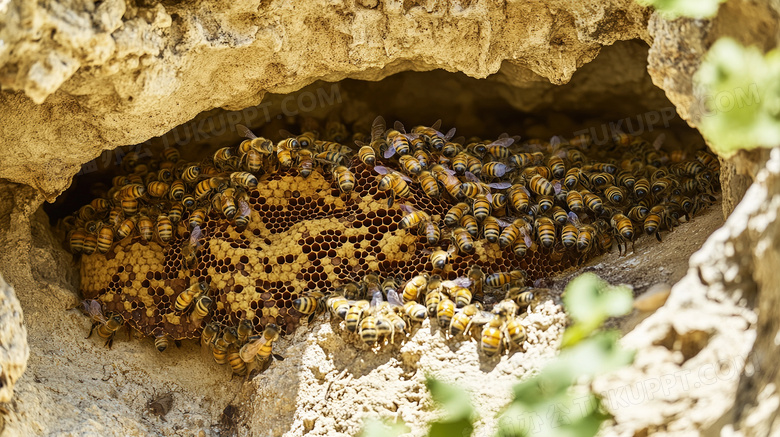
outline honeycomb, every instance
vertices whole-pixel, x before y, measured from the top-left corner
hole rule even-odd
[[[248,225],[240,226],[207,199],[198,203],[209,211],[200,227],[196,264],[191,268],[185,264],[185,254],[192,241],[187,208],[174,226],[171,240],[143,238],[140,232],[104,244],[105,252],[90,253],[69,240],[74,253],[84,252],[80,257],[81,293],[85,299],[98,299],[107,314],[120,314],[127,325],[147,336],[179,340],[200,338],[204,326],[213,322],[221,327],[235,327],[243,320],[250,320],[257,334],[273,323],[285,334],[292,334],[304,316],[294,308],[295,300],[315,290],[329,296],[344,284],[362,281],[368,272],[396,276],[401,286],[422,272],[434,272],[430,252],[453,245],[443,219],[449,210],[464,199],[453,198],[442,188],[442,196],[430,197],[417,182],[409,182],[410,195],[390,202],[393,190],[380,191],[378,169],[364,163],[357,151],[334,142],[314,142],[321,146],[344,152],[346,166],[354,176],[354,189],[343,194],[333,170],[337,163],[320,158],[313,162],[314,171],[302,176],[303,152],[294,156],[297,164],[286,168],[273,159],[281,157],[274,153],[266,160],[262,171],[254,172],[258,183],[246,186],[247,203],[251,212]],[[485,274],[523,270],[530,281],[547,278],[574,267],[601,250],[593,250],[582,254],[557,244],[548,249],[541,245],[528,249],[525,256],[517,257],[510,246],[504,248],[475,237],[472,253],[454,252],[444,269],[435,271],[448,281],[467,276],[472,266],[480,266]],[[622,168],[638,168],[636,176],[650,178],[650,170],[659,171],[658,180],[667,180],[700,203],[699,187],[718,181],[709,159],[678,161],[669,171],[628,161]],[[69,239],[77,230],[87,236],[98,234],[89,224],[98,219],[97,229],[110,221],[109,209],[119,209],[116,185],[114,197],[107,191],[105,205],[92,210],[82,208],[70,220]],[[201,282],[209,284],[208,295],[215,303],[202,320],[175,309],[176,301],[186,289]],[[399,223],[409,212],[401,209],[402,204],[427,213],[443,232],[438,246],[432,246],[415,230],[399,228]],[[168,168],[182,168],[177,151],[172,160],[161,159],[127,165],[128,180],[120,184],[141,181],[150,186]],[[145,213],[161,215],[175,204],[166,197],[155,198],[139,189],[137,193]],[[204,175],[214,179],[242,170],[243,158],[219,166],[214,158],[199,161],[210,168]],[[591,152],[600,159],[592,163],[614,166],[631,154],[618,147],[619,138],[613,147]],[[376,164],[404,173],[396,158],[384,157],[377,149]],[[491,213],[507,220],[514,219],[508,205]],[[449,159],[431,149],[432,160],[449,165]],[[196,180],[188,183],[187,193],[197,193]],[[693,172],[679,182],[667,173],[685,174]],[[625,212],[637,202],[630,201],[615,210]],[[640,223],[635,223],[635,237],[643,232]],[[537,151],[539,142],[521,145]],[[612,247],[612,239],[606,231],[607,250]],[[598,219],[582,214],[586,224]],[[555,199],[556,204],[568,210],[566,203]],[[706,173],[714,182],[699,178]],[[662,205],[669,201],[658,198],[655,202]],[[324,138],[331,137],[327,124]],[[117,232],[120,227],[116,221],[112,231]],[[667,156],[655,160],[668,162]],[[336,129],[340,138],[347,135]]]
[[[105,254],[83,255],[80,264],[81,288],[84,298],[101,300],[108,312],[121,314],[133,328],[148,336],[168,335],[174,339],[198,338],[204,322],[193,323],[173,310],[176,296],[193,283],[207,281],[217,307],[203,322],[217,321],[221,326],[235,326],[243,317],[252,320],[258,332],[269,323],[276,323],[288,335],[295,330],[302,315],[292,308],[292,302],[310,289],[331,292],[341,284],[362,279],[366,272],[394,272],[404,283],[420,272],[433,271],[424,236],[397,227],[405,213],[396,207],[387,208],[388,192],[377,191],[376,173],[360,161],[353,160],[351,168],[355,176],[355,189],[349,196],[342,195],[329,174],[314,172],[305,179],[294,169],[283,171],[261,180],[257,188],[249,192],[252,211],[250,224],[241,233],[218,211],[211,211],[202,227],[203,235],[197,266],[191,272],[182,263],[182,249],[190,237],[185,218],[177,225],[174,238],[167,246],[134,238],[118,242]],[[451,280],[465,275],[474,263],[490,273],[524,269],[531,280],[548,277],[574,266],[577,258],[568,253],[558,254],[543,248],[517,260],[509,247],[502,250],[484,240],[476,240],[473,254],[454,255],[441,276]],[[412,196],[403,202],[428,213],[439,222],[455,202],[427,197],[418,186],[411,186]]]

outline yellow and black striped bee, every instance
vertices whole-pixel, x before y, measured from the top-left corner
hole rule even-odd
[[[581,225],[577,216],[574,212],[568,212],[568,222],[563,227],[561,233],[561,241],[564,247],[569,248],[573,248],[577,244],[577,240],[579,236],[579,226]]]
[[[636,199],[640,200],[644,198],[648,194],[650,193],[650,182],[645,178],[639,178],[635,183],[633,187],[633,191]]]
[[[513,209],[518,212],[527,212],[530,206],[530,194],[527,189],[523,186],[519,185],[512,185],[507,193],[509,197],[509,202]]]
[[[177,201],[181,201],[186,193],[186,186],[183,180],[178,180],[172,181],[169,191],[169,199]]]
[[[436,180],[433,176],[431,172],[427,171],[423,171],[418,175],[417,180],[425,193],[431,198],[438,198],[440,194],[438,184]]]
[[[367,314],[369,310],[370,306],[369,302],[365,300],[361,300],[353,303],[348,310],[345,318],[346,326],[347,330],[354,333],[358,330],[360,322]]]
[[[510,164],[519,169],[522,169],[531,166],[536,166],[541,165],[544,161],[545,157],[543,153],[539,152],[534,152],[532,153],[525,153],[517,154],[510,156],[509,160]]]
[[[69,231],[68,236],[68,240],[70,251],[74,254],[82,252],[84,248],[84,241],[86,237],[86,233],[80,229],[79,229]],[[132,220],[128,219],[132,224]]]
[[[429,220],[420,224],[419,231],[421,235],[425,236],[426,240],[429,245],[434,245],[438,244],[441,236],[441,232],[439,228],[432,220]]]
[[[469,270],[467,274],[467,278],[471,281],[471,285],[473,286],[473,293],[475,300],[482,301],[484,294],[483,287],[485,276],[484,272],[480,266],[475,264]]]
[[[119,238],[123,239],[127,237],[132,234],[135,228],[135,222],[134,218],[126,218],[120,224],[117,228],[116,233]],[[82,246],[83,244],[83,235],[82,237]]]
[[[417,159],[410,155],[403,155],[399,157],[399,163],[401,167],[409,174],[415,176],[420,174],[423,169],[420,163]]]
[[[358,334],[363,341],[366,345],[370,346],[376,343],[378,339],[377,319],[374,315],[369,315],[361,319],[359,326]]]
[[[104,316],[101,303],[93,299],[88,299],[81,302],[82,307],[86,314],[92,319],[93,323],[86,338],[90,337],[97,327],[97,332],[100,337],[107,340],[105,344],[110,350],[115,334],[124,324],[124,320],[121,315],[116,314],[109,317]]]
[[[478,222],[482,222],[490,215],[492,211],[492,207],[491,202],[492,198],[490,198],[485,194],[479,194],[473,199],[472,210],[474,216]]]
[[[218,337],[211,345],[212,353],[216,363],[222,365],[227,363],[227,354],[230,344],[221,337]]]
[[[246,188],[253,188],[258,185],[258,181],[256,177],[252,173],[246,172],[234,172],[230,174],[230,181],[236,186],[240,186]]]
[[[636,182],[636,178],[631,172],[627,171],[621,171],[616,175],[615,180],[617,184],[623,186],[629,190],[633,190],[633,188]]]
[[[408,205],[403,204],[399,206],[401,210],[407,213],[402,219],[399,223],[399,228],[404,229],[408,229],[418,227],[422,223],[426,223],[431,221],[430,216],[425,212],[414,208]]]
[[[552,196],[555,192],[553,184],[541,175],[537,174],[530,178],[528,187],[537,195],[543,195]]]
[[[147,184],[146,188],[146,192],[152,197],[159,198],[165,197],[168,193],[170,186],[169,184],[161,181],[152,181]]]
[[[381,191],[391,190],[392,194],[388,199],[388,207],[391,207],[395,198],[405,198],[411,196],[411,190],[406,182],[411,182],[412,180],[405,175],[382,166],[375,166],[374,170],[382,176],[377,187]]]
[[[516,305],[520,308],[524,308],[530,305],[533,300],[535,296],[533,291],[534,289],[530,287],[522,286],[509,287],[506,293],[505,298],[514,301]]]
[[[84,254],[89,255],[93,254],[97,247],[97,235],[90,233],[85,233],[85,235],[82,246],[82,250]]]
[[[644,230],[647,235],[655,235],[659,242],[661,241],[660,232],[660,228],[665,219],[665,209],[663,205],[659,205],[650,209],[644,220],[643,225]]]
[[[191,320],[196,323],[198,322],[208,315],[212,305],[213,301],[211,297],[203,295],[201,295],[195,302],[193,306],[193,310],[191,314]]]
[[[556,233],[555,222],[551,219],[547,217],[540,217],[535,220],[534,226],[538,239],[543,247],[549,248],[552,247],[555,241]]]
[[[272,358],[280,361],[284,359],[282,356],[273,353],[273,344],[280,338],[280,331],[277,325],[270,323],[265,326],[261,336],[251,336],[246,344],[242,346],[239,351],[239,355],[244,362],[250,363],[256,361],[265,362]]]
[[[609,173],[601,172],[602,173],[597,173],[590,176],[590,183],[591,187],[597,190],[602,190],[609,186],[613,186],[615,184],[615,180],[614,176]]]
[[[587,190],[583,190],[581,193],[584,202],[587,207],[592,211],[598,215],[604,210],[603,205],[601,198],[597,195]],[[574,209],[571,210],[574,211]]]
[[[509,148],[514,142],[514,138],[509,137],[504,134],[496,140],[486,146],[487,152],[492,158],[498,161],[507,161],[510,157],[511,153]]]
[[[308,316],[308,322],[311,323],[317,314],[325,310],[326,306],[326,300],[327,296],[323,293],[318,291],[311,291],[293,301],[293,308],[302,314]]]
[[[404,302],[412,302],[417,300],[421,293],[425,291],[428,286],[430,278],[428,274],[424,273],[425,274],[418,275],[414,277],[405,284],[402,295]]]
[[[451,237],[452,242],[454,247],[455,245],[459,251],[466,253],[471,253],[474,249],[474,242],[472,237],[470,233],[463,227],[459,227],[452,230]]]
[[[201,168],[196,164],[188,165],[183,171],[181,175],[181,179],[187,183],[192,184],[196,182],[199,177],[201,172]]]
[[[522,270],[514,270],[510,272],[502,272],[492,273],[486,276],[484,283],[490,287],[495,288],[499,288],[511,282],[513,283],[517,282],[523,285],[527,280],[527,274]]]
[[[333,171],[333,177],[337,182],[338,187],[342,193],[347,194],[351,192],[354,188],[355,182],[355,176],[347,167],[343,166],[337,166]]]
[[[509,343],[513,344],[516,348],[521,348],[527,337],[525,329],[523,325],[514,317],[510,317],[506,323],[504,327],[504,335],[508,337]]]
[[[566,175],[566,169],[563,160],[558,156],[553,155],[549,158],[547,162],[547,166],[549,167],[552,174],[555,179],[563,179]]]
[[[463,215],[467,214],[472,208],[466,203],[461,202],[457,204],[450,209],[445,216],[444,221],[445,225],[452,227],[458,225]]]
[[[169,344],[169,339],[167,335],[165,334],[159,334],[155,336],[154,345],[155,343],[155,348],[160,352],[164,352],[167,348]]]
[[[554,200],[553,196],[541,195],[537,197],[537,204],[540,212],[544,214],[551,210],[554,204]]]
[[[615,205],[622,205],[626,198],[625,191],[624,193],[623,189],[617,186],[608,186],[604,192],[606,197],[609,202]]]
[[[335,295],[327,298],[326,303],[327,307],[329,308],[332,315],[337,316],[343,320],[346,319],[347,313],[350,307],[349,301],[343,296]]]
[[[477,239],[479,236],[479,224],[474,216],[470,214],[466,214],[461,217],[460,226],[466,229],[466,230],[473,239]]]
[[[486,324],[482,331],[480,345],[482,350],[485,355],[491,357],[501,352],[502,348],[506,349],[508,346],[504,334],[504,325],[508,316],[503,313],[494,315],[492,319]]]
[[[456,307],[455,303],[447,297],[442,297],[439,301],[436,310],[436,316],[440,329],[447,329],[450,325],[451,321],[454,316]]]
[[[141,184],[131,184],[123,186],[119,191],[117,196],[121,200],[130,200],[128,201],[136,200],[143,197],[146,194],[147,190],[145,186]],[[87,209],[83,207],[79,212],[79,217],[85,216],[88,214],[81,212]],[[94,215],[94,209],[90,205],[86,205],[91,209],[92,213],[91,215]]]
[[[511,171],[511,167],[501,162],[492,162],[483,164],[482,169],[481,175],[484,177],[495,178],[502,178],[507,172]]]
[[[216,338],[220,331],[219,325],[215,322],[211,322],[206,325],[203,330],[201,334],[201,345],[205,347],[213,342]]]
[[[638,205],[633,207],[629,210],[627,214],[628,218],[635,222],[639,223],[643,223],[645,218],[649,212],[649,208],[643,205]]]
[[[404,314],[410,322],[418,323],[422,323],[426,317],[427,313],[426,307],[414,301],[409,301],[404,304]]]
[[[430,260],[434,270],[443,270],[449,262],[452,255],[457,251],[458,247],[453,243],[447,251],[441,250],[437,250],[431,253]],[[465,238],[471,238],[465,230],[462,233],[469,237],[463,237]]]
[[[206,282],[199,282],[193,284],[178,295],[175,301],[175,309],[180,312],[184,312],[192,306],[193,301],[203,295],[210,289]]]
[[[482,223],[482,233],[484,238],[489,242],[494,244],[497,243],[501,232],[501,227],[503,223],[505,227],[510,225],[492,216],[488,216]]]
[[[554,206],[551,210],[551,215],[554,221],[560,226],[565,225],[568,221],[568,215],[566,211],[562,207],[558,206]]]
[[[720,163],[716,155],[713,154],[708,151],[697,151],[695,156],[696,160],[697,160],[710,170],[716,172],[720,170]]]
[[[98,230],[97,235],[97,251],[101,253],[107,253],[111,247],[113,243],[114,237],[114,232],[113,228],[107,225],[101,225]]]
[[[596,230],[593,226],[589,225],[584,225],[579,228],[579,232],[577,238],[577,242],[576,246],[579,253],[585,254],[589,252],[593,247],[594,241],[596,237]]]
[[[361,161],[367,166],[372,167],[376,164],[376,152],[374,148],[370,145],[357,141],[355,142],[360,148],[358,152],[358,156]]]
[[[611,226],[617,231],[617,235],[619,238],[619,242],[618,247],[620,251],[620,245],[621,241],[625,247],[625,242],[629,241],[633,243],[634,234],[632,222],[628,217],[621,213],[614,213],[611,218]]]
[[[164,214],[160,214],[157,218],[155,226],[155,230],[158,237],[161,242],[165,244],[170,241],[173,237],[173,225],[168,216]],[[139,231],[141,228],[140,223],[139,225]]]
[[[468,170],[469,154],[465,152],[460,152],[453,158],[452,163],[452,168],[458,175],[462,175]]]

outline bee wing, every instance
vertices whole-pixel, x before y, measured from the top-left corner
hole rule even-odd
[[[570,222],[574,225],[578,227],[582,224],[581,223],[576,213],[570,211],[567,215]]]
[[[253,361],[261,347],[266,344],[267,340],[263,336],[250,341],[240,348],[239,355],[243,361],[248,363]]]
[[[488,323],[492,320],[494,316],[492,313],[482,310],[472,317],[471,321],[472,325],[479,326],[484,325]]]
[[[399,204],[399,208],[405,212],[409,213],[413,213],[417,211],[415,208],[409,205],[405,204]]]
[[[451,244],[447,251],[448,255],[450,255],[450,256],[458,250],[457,246],[455,244]]]
[[[385,150],[384,155],[383,153],[384,158],[388,159],[392,157],[395,154],[396,150],[394,142],[391,141],[387,150]]]
[[[392,171],[391,170],[383,166],[374,166],[374,170],[378,173],[384,175],[388,174]]]
[[[496,165],[495,169],[495,173],[496,177],[502,177],[506,174],[509,169],[509,167],[502,163],[500,163]]]
[[[436,131],[439,131],[443,120],[439,119],[431,126],[431,130],[432,129]]]
[[[554,192],[555,194],[559,194],[562,190],[562,186],[560,182],[561,181],[554,181],[553,184]]]
[[[455,134],[456,132],[456,128],[452,127],[443,137],[443,138],[445,141],[449,141]]]
[[[488,145],[488,147],[491,146],[495,145],[503,147],[507,147],[511,146],[514,142],[514,138],[508,137],[502,137],[504,138],[500,138]]]
[[[371,307],[375,307],[379,305],[383,302],[384,302],[384,297],[381,291],[382,290],[376,289],[372,294],[372,298],[370,304]]]
[[[665,140],[665,135],[664,133],[660,133],[653,143],[653,146],[656,151],[661,149],[662,146]]]
[[[456,286],[465,288],[469,287],[472,283],[471,279],[467,277],[459,277],[454,280],[443,281],[441,285],[447,288],[452,288]]]
[[[94,320],[105,323],[106,319],[102,311],[102,306],[98,300],[92,299],[88,299],[81,302],[85,312]]]
[[[532,238],[531,238],[530,234],[525,227],[521,227],[523,228],[519,228],[519,229],[522,234],[524,239],[524,242],[528,248],[532,247],[534,243]]]
[[[488,192],[487,194],[486,192],[486,197],[488,201],[492,203],[493,199],[493,198],[492,194]]]
[[[500,219],[496,219],[497,222],[500,227],[503,228],[507,227],[512,225],[512,223]]]
[[[237,124],[236,127],[237,130],[243,137],[251,139],[255,139],[258,137],[250,131],[247,127],[241,124]]]
[[[371,142],[381,137],[384,133],[386,129],[386,123],[383,117],[380,115],[375,118],[372,124],[371,133]]]
[[[471,172],[467,171],[465,173],[465,177],[467,181],[481,183],[481,180],[475,175]]]
[[[403,134],[406,134],[405,129],[403,125],[400,121],[395,121],[394,124],[394,129]]]
[[[405,181],[409,182],[413,182],[413,180],[407,176],[401,173],[397,172],[392,172],[394,173],[398,176]]]
[[[387,302],[392,306],[403,306],[403,303],[396,290],[388,290],[387,293]]]
[[[492,183],[488,184],[488,187],[496,189],[506,189],[511,187],[513,185],[509,182],[500,182],[498,183]]]
[[[245,216],[249,216],[251,214],[251,210],[247,202],[242,199],[240,200],[239,201],[239,206],[241,214],[241,215]]]
[[[196,225],[193,229],[191,233],[189,241],[191,245],[196,246],[203,233],[200,227],[201,226]]]
[[[359,140],[355,140],[354,142],[358,147],[362,147],[367,145],[367,144]]]

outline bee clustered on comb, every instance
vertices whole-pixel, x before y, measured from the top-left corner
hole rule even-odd
[[[130,153],[122,163],[127,175],[115,177],[110,190],[63,221],[72,253],[81,253],[81,291],[85,299],[97,299],[107,315],[120,315],[129,326],[147,336],[174,340],[198,338],[209,323],[223,331],[247,319],[257,334],[270,325],[277,325],[283,333],[292,333],[303,315],[294,307],[296,300],[316,289],[328,296],[348,283],[360,283],[369,272],[393,272],[401,286],[422,272],[438,273],[445,281],[467,276],[471,268],[478,265],[487,275],[522,270],[527,281],[553,276],[614,245],[633,241],[643,229],[650,235],[673,227],[680,219],[713,202],[718,179],[717,159],[703,151],[690,161],[673,162],[659,147],[627,135],[620,135],[607,147],[590,150],[587,137],[517,143],[505,136],[495,141],[451,140],[454,130],[443,135],[434,127],[417,127],[407,134],[399,124],[388,130],[379,116],[366,136],[358,126],[353,126],[356,149],[339,144],[348,137],[346,127],[335,121],[327,122],[321,140],[317,123],[307,118],[298,137],[287,133],[277,145],[240,127],[248,139],[237,146],[219,149],[210,160],[195,163],[181,160],[176,149],[167,149],[159,159],[140,159]],[[487,215],[496,219],[502,239],[501,244],[484,239],[487,220],[475,220],[476,234],[463,219],[484,212],[475,201],[481,195],[491,204]],[[455,226],[446,226],[445,218],[459,202],[468,205]],[[400,223],[419,210],[422,222],[406,229]],[[438,196],[421,182],[423,172],[431,172]],[[589,194],[579,206],[567,201],[568,192]],[[442,238],[436,244],[425,232],[434,224]],[[563,240],[567,224],[576,235],[575,244]],[[206,284],[204,294],[188,294],[200,283]],[[203,314],[195,318],[199,301],[205,296]],[[636,189],[646,182],[648,191],[640,196]],[[549,198],[552,211],[542,206],[544,196]],[[551,214],[557,209],[564,212],[564,220]],[[512,193],[526,199],[526,204],[517,202]],[[626,226],[639,230],[626,235]],[[458,169],[459,159],[468,167]]]

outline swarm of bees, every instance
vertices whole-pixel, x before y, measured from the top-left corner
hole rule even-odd
[[[299,136],[282,130],[278,141],[265,138],[238,124],[237,129],[245,139],[239,145],[220,148],[202,161],[185,161],[177,149],[167,149],[153,159],[130,152],[121,163],[125,174],[115,176],[103,194],[62,220],[68,248],[84,260],[82,275],[105,275],[104,285],[86,287],[83,311],[92,317],[99,336],[110,346],[116,332],[126,324],[153,337],[160,352],[172,341],[199,337],[219,364],[229,364],[236,374],[245,374],[258,363],[271,363],[273,342],[302,316],[313,317],[328,310],[369,345],[396,340],[429,315],[451,336],[472,335],[481,326],[482,350],[489,355],[520,345],[525,331],[517,316],[529,294],[525,284],[542,276],[533,263],[545,262],[550,274],[617,247],[621,255],[643,233],[657,237],[715,202],[719,186],[719,162],[713,154],[700,149],[689,160],[685,151],[665,151],[663,135],[652,142],[620,132],[607,145],[596,147],[587,135],[572,138],[524,139],[504,134],[494,139],[456,137],[454,128],[442,134],[440,121],[430,126],[416,126],[408,132],[399,121],[389,129],[381,116],[367,122],[357,121],[350,130],[333,116],[322,127],[316,119],[302,118]],[[348,218],[374,214],[373,227],[399,239],[411,235],[416,239],[406,258],[423,266],[385,279],[371,272],[388,268],[386,259],[407,251],[408,243],[394,245],[396,253],[370,255],[379,268],[365,269],[366,259],[339,260],[323,268],[318,257],[278,256],[279,263],[295,263],[304,258],[300,273],[318,277],[321,285],[299,288],[248,270],[254,260],[241,261],[241,274],[257,281],[254,298],[227,300],[225,286],[236,292],[233,280],[216,283],[216,276],[230,277],[240,253],[216,267],[203,267],[204,258],[214,259],[213,239],[230,232],[234,249],[243,250],[249,240],[267,238],[268,224],[281,214],[257,193],[287,177],[300,191],[315,175],[330,181],[342,208],[345,229],[366,234],[372,227],[360,230]],[[140,298],[132,259],[121,270],[92,273],[88,268],[112,262],[117,250],[133,247],[151,259],[155,253],[177,261],[153,272],[147,260],[143,265],[149,297]],[[490,308],[483,289],[508,296]],[[270,296],[270,284],[280,284],[295,290]],[[258,271],[276,271],[267,257]],[[339,269],[336,281],[326,275]]]

